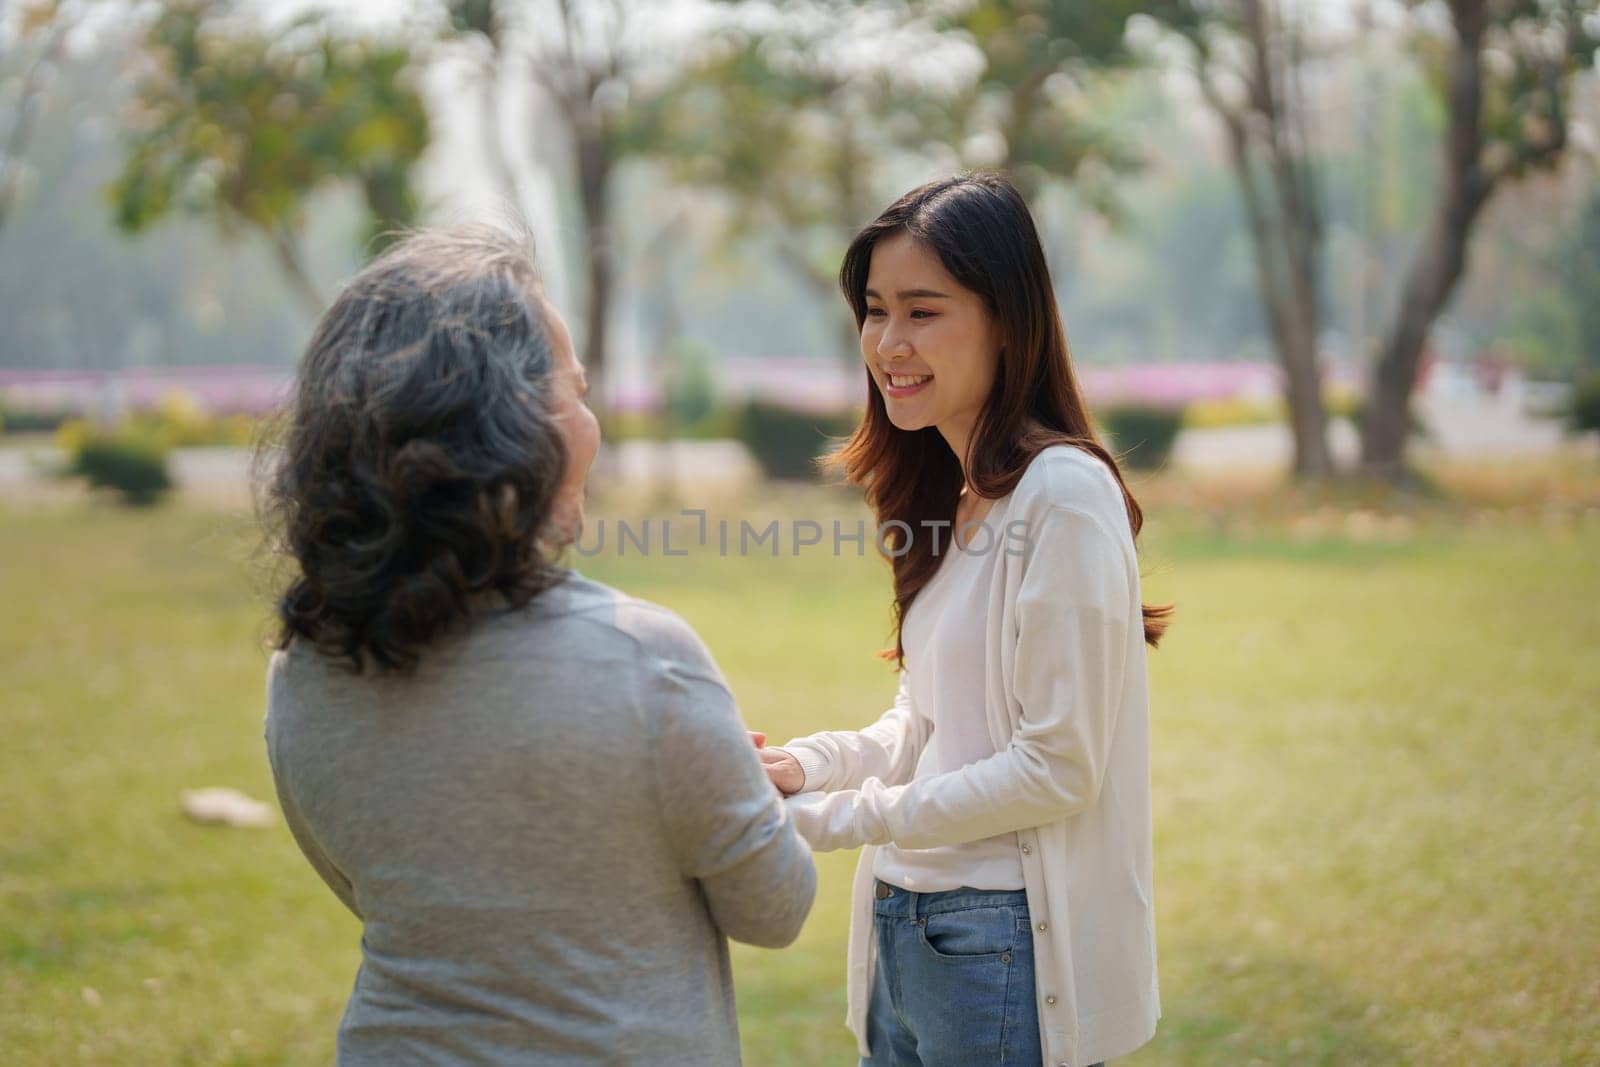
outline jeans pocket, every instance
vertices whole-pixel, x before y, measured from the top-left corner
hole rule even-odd
[[[923,917],[918,927],[919,938],[935,957],[953,960],[993,959],[1012,952],[1015,947],[1019,924],[1013,907],[991,906],[936,913]]]

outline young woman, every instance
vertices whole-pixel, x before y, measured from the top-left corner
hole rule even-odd
[[[906,194],[857,235],[846,253],[840,282],[856,317],[870,382],[865,420],[831,460],[865,489],[892,559],[900,675],[895,705],[863,730],[820,732],[761,753],[802,834],[819,850],[863,846],[854,886],[849,952],[847,1020],[869,1067],[1042,1063],[1079,1067],[1129,1052],[1151,1039],[1159,1016],[1153,906],[1145,643],[1157,644],[1172,608],[1142,606],[1135,543],[1142,514],[1096,434],[1075,381],[1046,263],[1028,207],[1005,179],[980,173],[931,183]]]

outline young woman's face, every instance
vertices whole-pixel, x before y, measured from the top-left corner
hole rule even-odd
[[[600,437],[598,421],[584,400],[588,390],[587,379],[583,367],[577,360],[570,334],[559,312],[547,301],[542,301],[544,319],[554,355],[553,388],[556,418],[567,451],[567,465],[553,505],[552,526],[559,540],[568,543],[576,540],[582,528],[586,476],[598,452]]]
[[[889,420],[902,431],[937,426],[950,442],[966,442],[995,380],[998,362],[998,331],[981,297],[960,285],[945,269],[936,254],[903,230],[876,242],[871,255],[866,291],[867,310],[860,337],[861,355],[884,400]]]

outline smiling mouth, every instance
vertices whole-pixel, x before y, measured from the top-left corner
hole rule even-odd
[[[933,376],[931,374],[925,375],[908,375],[890,374],[885,376],[889,385],[896,390],[906,390],[915,388],[931,380]]]

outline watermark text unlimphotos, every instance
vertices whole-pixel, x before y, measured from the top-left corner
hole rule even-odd
[[[897,558],[911,551],[917,537],[929,537],[935,558],[951,549],[951,520],[923,520],[915,525],[897,519],[870,526],[865,519],[820,521],[806,518],[772,519],[762,524],[745,519],[709,518],[706,509],[683,509],[679,515],[696,521],[688,527],[669,518],[598,518],[587,521],[572,546],[579,556],[590,558],[603,555],[684,557],[697,551],[714,552],[720,556],[800,556],[802,552],[820,554],[864,556],[870,540],[883,555]],[[1019,519],[999,525],[979,519],[964,523],[957,529],[958,551],[975,556],[997,551],[1018,557],[1029,549],[1028,521]]]

